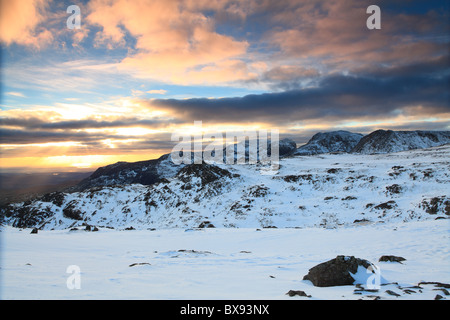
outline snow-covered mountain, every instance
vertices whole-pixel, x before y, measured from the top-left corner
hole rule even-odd
[[[176,168],[166,159],[158,159],[160,166],[151,169],[164,179],[150,185],[136,183],[111,186],[98,186],[78,192],[70,193],[56,192],[26,203],[11,204],[1,209],[6,224],[18,227],[36,227],[42,229],[63,229],[86,225],[102,227],[143,229],[150,228],[243,227],[316,227],[333,228],[358,224],[373,224],[392,221],[397,222],[441,218],[448,218],[450,214],[450,199],[448,193],[450,181],[450,145],[432,148],[387,154],[364,155],[343,153],[308,156],[292,156],[281,159],[279,172],[275,175],[260,175],[260,165],[224,165],[193,164]],[[103,169],[113,171],[122,164]],[[145,175],[145,170],[139,170],[139,174]],[[128,170],[138,170],[122,165]]]
[[[367,154],[376,153],[388,153],[427,148],[438,146],[450,143],[450,131],[407,131],[377,130],[365,136],[361,134],[341,130],[315,134],[306,144],[298,148],[295,153],[297,155],[314,155],[328,153],[341,152]]]
[[[438,146],[450,143],[450,131],[407,131],[377,130],[362,138],[356,146],[350,151],[356,153],[368,154],[375,153],[389,153],[415,149],[420,149]]]
[[[279,141],[279,157],[283,158],[293,155],[312,155],[341,152],[348,153],[360,153],[364,154],[397,152],[406,150],[432,147],[450,143],[450,131],[388,131],[378,130],[366,136],[342,130],[315,134],[308,143],[298,148],[293,140],[285,138]],[[89,177],[80,182],[77,186],[69,188],[68,192],[79,192],[95,187],[136,184],[151,185],[172,177],[185,165],[175,165],[171,160],[170,154],[165,154],[158,159],[131,163],[125,162],[120,162],[99,168]],[[237,145],[222,149],[225,163],[227,151],[236,152]],[[248,158],[248,141],[245,146],[246,158]],[[270,155],[270,140],[267,151]],[[191,160],[195,155],[191,154]]]
[[[169,178],[173,177],[178,171],[184,167],[184,164],[176,165],[172,162],[170,154],[165,154],[158,159],[152,160],[135,162],[131,163],[127,162],[120,162],[102,167],[98,169],[90,176],[82,181],[77,185],[66,190],[70,192],[77,192],[86,190],[95,187],[136,184],[151,185]],[[279,141],[279,156],[282,158],[293,154],[296,149],[296,143],[290,139],[286,138]],[[232,145],[229,151],[233,152],[235,161],[237,158],[236,145]],[[248,141],[246,141],[245,150],[245,154],[247,161],[249,152],[248,150],[249,146]],[[223,154],[224,164],[226,161],[227,148],[223,148]],[[271,145],[270,139],[267,147],[268,155],[270,155]],[[191,160],[193,161],[195,155],[191,152]]]
[[[308,143],[298,148],[295,153],[297,155],[313,155],[334,152],[349,152],[356,146],[363,136],[362,134],[356,133],[341,130],[339,131],[327,132],[323,133],[321,132],[314,135],[308,142]]]
[[[102,167],[98,168],[93,174],[79,183],[75,186],[68,189],[69,192],[81,191],[96,187],[100,187],[118,185],[125,185],[134,184],[151,185],[160,181],[165,178],[172,177],[181,167],[173,163],[170,158],[170,153],[162,156],[158,159],[145,161],[133,162],[120,162]]]

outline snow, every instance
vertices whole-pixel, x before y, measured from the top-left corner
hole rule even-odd
[[[393,131],[377,130],[366,136],[355,146],[352,152],[365,154],[378,153],[393,153],[407,150],[429,148],[444,145],[450,143],[450,131]]]
[[[443,290],[425,282],[450,283],[450,240],[448,212],[450,175],[450,145],[426,149],[374,155],[326,154],[311,156],[295,156],[281,159],[279,172],[275,175],[261,175],[259,165],[219,165],[232,174],[222,176],[217,172],[218,179],[204,184],[199,176],[174,176],[177,169],[166,162],[171,171],[165,182],[149,186],[137,184],[105,187],[65,195],[61,205],[37,200],[29,204],[15,204],[10,209],[29,209],[35,219],[42,212],[49,213],[41,220],[22,229],[11,227],[22,221],[24,211],[5,219],[0,234],[0,298],[5,299],[305,299],[433,299],[439,294],[448,299]],[[333,259],[338,255],[353,256],[370,261],[377,267],[375,274],[361,268],[354,274],[355,284],[351,286],[320,288],[303,279],[309,269],[320,263]],[[70,290],[66,285],[72,274],[66,272],[70,266],[79,267],[81,288]],[[73,220],[63,215],[68,206],[81,211],[83,220]],[[396,255],[407,259],[401,263],[377,262],[382,255]],[[288,290],[302,290],[312,297],[286,296]],[[198,229],[199,223],[208,220],[218,228]],[[83,223],[100,228],[97,232],[85,232]],[[38,234],[30,234],[31,227],[40,227]],[[132,225],[136,230],[124,231]]]
[[[19,229],[6,226],[1,229],[1,299],[262,299],[371,299],[374,294],[383,299],[434,299],[437,293],[446,296],[432,285],[421,285],[422,290],[407,295],[400,288],[412,287],[423,281],[450,283],[449,220],[432,220],[401,223],[357,226],[337,229],[307,228],[263,229],[259,231],[249,228],[225,228],[193,230],[188,232],[182,229],[142,230],[124,231],[101,229],[97,232],[59,230],[41,231],[37,234],[30,234],[30,229]],[[323,288],[315,287],[308,281],[302,279],[311,267],[342,254],[366,259],[377,266],[383,281],[378,292],[354,293],[355,286],[347,286]],[[68,290],[67,281],[71,274],[66,272],[67,268],[74,265],[80,268],[80,289]],[[402,263],[378,262],[379,257],[388,254],[398,255],[408,259]],[[302,290],[312,297],[290,297],[285,294],[290,290]],[[367,275],[365,269],[358,273],[356,283],[365,284]],[[388,295],[386,289],[399,293],[399,297]]]
[[[296,150],[295,154],[300,155],[311,155],[327,153],[334,152],[349,152],[356,146],[363,136],[362,134],[357,133],[353,133],[346,131],[341,130],[339,131],[335,131],[315,134],[308,142],[308,143],[300,147]]]
[[[66,195],[62,205],[58,206],[50,202],[34,201],[28,208],[51,213],[48,217],[35,226],[44,229],[64,229],[87,223],[91,225],[123,229],[131,226],[142,229],[153,228],[196,228],[202,221],[207,220],[217,227],[261,228],[270,226],[283,227],[314,227],[337,228],[357,223],[402,222],[441,218],[445,218],[444,203],[450,200],[448,194],[450,179],[450,146],[378,155],[330,154],[310,156],[297,156],[281,159],[279,172],[275,175],[262,175],[258,165],[219,165],[223,169],[227,170],[236,177],[224,177],[203,186],[201,177],[173,176],[163,183],[147,186],[138,184],[106,187]],[[75,221],[64,216],[63,211],[70,204],[83,213],[83,221]],[[427,213],[427,207],[435,198],[441,199],[437,212],[433,214]],[[6,224],[15,225],[21,215],[6,219]],[[21,208],[23,204],[16,204],[14,208]]]

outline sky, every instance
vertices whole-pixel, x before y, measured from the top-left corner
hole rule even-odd
[[[171,151],[176,142],[170,140],[173,132],[193,132],[194,121],[202,121],[203,132],[243,130],[279,129],[281,138],[289,137],[301,145],[317,132],[344,130],[366,134],[378,129],[407,130],[450,130],[450,53],[449,1],[381,0],[241,0],[93,0],[87,1],[17,0],[0,0],[1,89],[0,108],[0,169],[5,171],[62,170],[66,171],[89,170],[119,161],[135,161],[153,159]],[[366,10],[371,4],[380,7],[380,29],[368,29],[367,21],[374,17]],[[73,28],[76,11],[66,11],[71,4],[79,7],[80,28]]]

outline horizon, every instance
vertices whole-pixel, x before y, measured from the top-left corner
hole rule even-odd
[[[26,174],[30,175],[37,174],[50,174],[55,175],[64,174],[87,173],[93,174],[99,168],[118,163],[122,162],[127,163],[131,163],[158,159],[163,156],[171,153],[172,150],[166,152],[159,155],[154,158],[147,158],[134,161],[127,161],[119,160],[113,163],[107,163],[103,165],[96,167],[79,167],[75,168],[71,167],[35,167],[31,168],[27,167],[20,167],[0,168],[0,174]],[[313,134],[310,139],[316,134],[325,133],[331,133],[341,131],[352,133],[361,134],[360,132],[356,132],[344,130],[328,130],[326,131],[320,131]],[[422,131],[426,131],[435,132],[440,130],[394,130],[397,131],[407,132]],[[376,131],[392,131],[389,129],[377,129],[367,134],[363,134],[363,137],[372,133]],[[292,141],[296,142],[296,147],[299,148],[309,143],[309,140],[306,142],[300,144],[295,141],[291,139]],[[203,147],[204,149],[206,143],[202,138]],[[280,141],[287,138],[282,138],[278,140]],[[225,141],[224,143],[224,150],[225,148]]]
[[[11,0],[0,2],[1,85],[0,124],[0,172],[92,172],[100,167],[121,161],[132,162],[156,159],[169,152],[176,145],[170,138],[174,131],[191,132],[194,121],[202,120],[204,132],[251,130],[280,128],[280,139],[291,138],[299,146],[306,143],[315,133],[343,130],[366,135],[378,129],[408,131],[450,131],[450,100],[448,91],[450,78],[450,45],[449,3],[437,1],[379,1],[380,29],[369,29],[368,24],[372,15],[366,12],[372,1],[255,1],[218,0],[211,2],[183,0],[160,1],[92,0],[87,1]],[[68,10],[74,4],[79,11]]]

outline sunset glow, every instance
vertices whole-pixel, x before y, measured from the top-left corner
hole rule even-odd
[[[281,138],[288,137],[302,145],[317,131],[342,130],[365,133],[378,129],[413,130],[450,130],[449,67],[449,3],[441,1],[410,1],[401,6],[389,1],[378,1],[382,16],[381,29],[369,30],[366,26],[368,1],[337,0],[317,1],[267,1],[113,0],[54,1],[50,0],[1,0],[0,33],[2,67],[0,111],[1,125],[1,170],[38,170],[54,168],[65,170],[86,170],[120,161],[149,160],[169,152],[174,145],[170,135],[177,131],[195,134],[194,121],[202,121],[202,132],[252,130],[278,128]],[[80,7],[81,27],[71,29],[66,26],[70,15],[65,11],[70,4]]]

